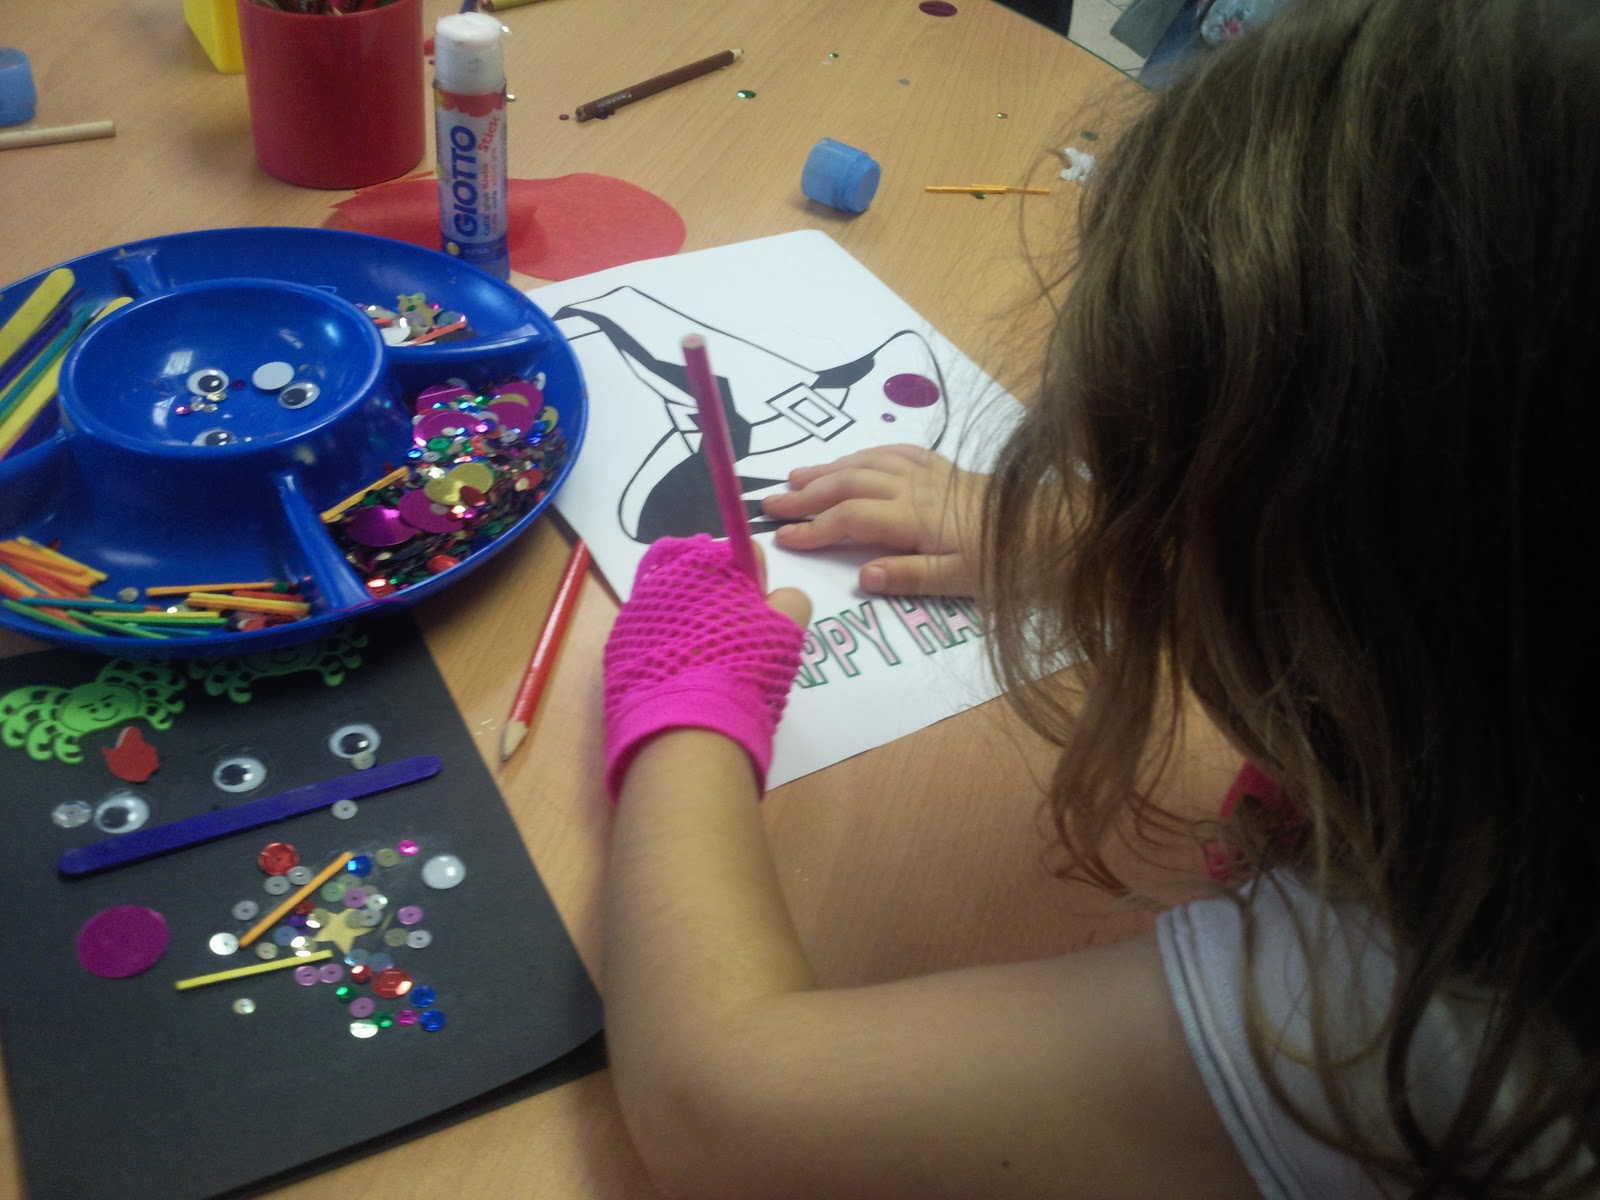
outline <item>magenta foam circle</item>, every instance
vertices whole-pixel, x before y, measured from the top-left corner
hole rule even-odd
[[[90,918],[80,930],[76,943],[77,955],[81,965],[92,974],[109,979],[127,978],[147,970],[162,958],[169,941],[168,923],[161,913],[143,906],[125,905],[107,909]]]

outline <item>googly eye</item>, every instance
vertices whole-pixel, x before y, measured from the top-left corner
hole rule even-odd
[[[206,430],[193,439],[192,444],[197,446],[214,447],[220,447],[234,443],[237,439],[231,431],[219,427]]]
[[[381,743],[381,736],[373,725],[365,723],[347,723],[337,728],[330,736],[328,742],[329,749],[335,756],[348,761],[358,769],[366,769],[375,764],[377,751]]]
[[[129,832],[142,826],[149,820],[150,810],[146,801],[132,791],[118,791],[108,796],[96,807],[93,820],[96,827],[107,833],[118,834]]]
[[[290,383],[279,392],[278,399],[280,406],[292,410],[304,408],[317,400],[320,394],[318,385],[310,381],[298,381]]]
[[[222,759],[213,767],[212,782],[221,791],[233,794],[242,794],[258,788],[267,778],[266,766],[259,758],[245,754],[233,754]]]
[[[208,367],[193,371],[186,379],[186,387],[193,394],[199,396],[209,396],[219,392],[225,392],[229,386],[229,376],[219,369]]]

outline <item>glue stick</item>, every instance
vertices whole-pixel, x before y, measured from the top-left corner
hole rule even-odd
[[[508,275],[506,96],[501,21],[485,13],[465,12],[439,18],[435,38],[435,133],[442,249],[505,279]]]

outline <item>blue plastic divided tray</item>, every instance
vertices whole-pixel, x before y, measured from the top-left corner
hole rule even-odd
[[[138,657],[217,656],[267,650],[320,637],[350,618],[415,603],[465,576],[531,525],[569,474],[585,435],[587,397],[576,357],[548,316],[514,287],[447,254],[384,238],[326,229],[261,227],[187,232],[109,248],[63,263],[75,276],[75,307],[129,298],[82,331],[61,363],[59,397],[0,463],[0,541],[24,536],[107,574],[95,596],[128,599],[148,588],[278,579],[292,582],[311,605],[310,614],[282,624],[161,638],[74,631],[0,608],[0,625],[46,641],[91,651]],[[458,339],[392,344],[364,307],[394,310],[419,293],[431,307],[467,319]],[[429,489],[415,473],[386,493],[398,506],[367,513],[363,544],[355,546],[321,515],[398,468],[431,469]],[[521,436],[524,424],[546,469],[516,477],[517,496],[497,485],[495,508],[475,489],[513,476],[472,465],[471,439],[486,456]],[[412,406],[424,392],[451,405],[481,394],[488,415],[467,434],[445,414],[426,426]],[[399,583],[374,588],[372,558],[419,558]],[[43,271],[0,292],[0,324],[10,317],[48,274]],[[457,536],[448,512],[457,513],[497,514]],[[385,553],[390,529],[418,537]]]

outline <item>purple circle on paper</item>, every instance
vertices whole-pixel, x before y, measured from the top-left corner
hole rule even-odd
[[[956,15],[958,10],[955,4],[947,2],[947,0],[924,0],[919,6],[920,11],[929,15],[944,17]]]
[[[934,381],[922,375],[907,373],[891,376],[883,385],[884,394],[893,404],[908,408],[925,408],[937,403],[940,398],[940,389]]]
[[[77,935],[76,950],[80,964],[91,973],[106,979],[127,978],[147,970],[161,958],[169,942],[167,922],[161,913],[143,906],[125,905],[104,910],[87,921]]]

